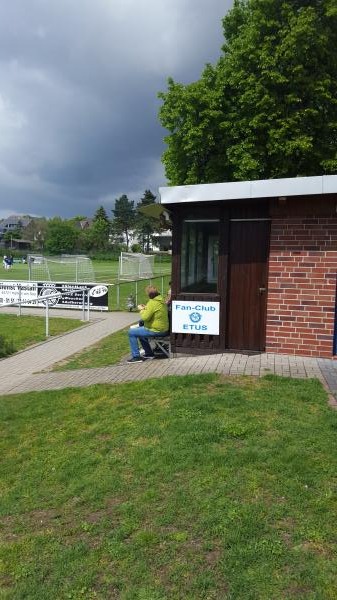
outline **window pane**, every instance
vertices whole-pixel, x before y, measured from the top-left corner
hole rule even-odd
[[[218,266],[219,226],[219,221],[200,221],[186,220],[183,224],[182,246],[181,253],[181,291],[191,292],[212,293],[217,292]]]

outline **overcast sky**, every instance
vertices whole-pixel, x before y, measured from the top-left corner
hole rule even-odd
[[[232,0],[0,0],[0,218],[13,214],[29,214],[50,217],[58,215],[65,218],[81,214],[90,217],[101,204],[106,207],[110,217],[114,199],[125,193],[137,203],[147,188],[158,194],[158,187],[166,183],[161,158],[165,133],[158,121],[158,91],[166,90],[166,81],[169,76],[180,82],[187,83],[198,79],[205,64],[218,60],[223,42],[221,19],[232,5]]]

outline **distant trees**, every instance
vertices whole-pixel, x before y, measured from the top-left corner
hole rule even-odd
[[[143,252],[150,252],[153,242],[154,234],[162,230],[162,226],[159,220],[143,212],[142,209],[156,203],[156,197],[148,188],[144,193],[139,203],[135,208],[134,202],[129,200],[127,196],[123,195],[115,201],[115,206],[113,210],[114,218],[112,221],[112,232],[116,235],[122,235],[125,239],[127,249],[129,249],[131,233],[134,240],[132,247],[133,250],[137,249]]]
[[[100,221],[104,222],[107,226],[110,226],[110,222],[105,209],[102,205],[96,210],[93,220],[95,222]]]
[[[153,234],[158,230],[159,224],[157,220],[150,216],[148,216],[140,210],[145,207],[155,203],[157,197],[149,190],[145,190],[144,194],[140,202],[137,206],[135,230],[138,236],[140,245],[143,252],[149,253],[153,239]]]
[[[137,206],[124,194],[115,200],[115,205],[112,210],[113,218],[109,219],[106,209],[102,206],[98,207],[93,217],[89,219],[83,215],[79,215],[67,220],[59,217],[55,217],[48,220],[33,218],[31,222],[25,231],[25,237],[33,242],[32,249],[36,251],[44,251],[51,254],[79,253],[77,252],[96,253],[119,252],[122,247],[129,249],[130,245],[133,251],[150,252],[152,245],[154,233],[161,230],[161,226],[158,220],[144,214],[140,209],[155,203],[156,197],[150,190],[146,190]]]
[[[103,206],[100,206],[97,210],[94,216],[93,221],[92,227],[88,229],[88,235],[90,235],[92,240],[92,247],[99,251],[107,251],[110,243],[110,239],[111,223]]]
[[[33,217],[27,226],[24,231],[24,237],[32,242],[32,249],[41,252],[44,248],[45,241],[47,236],[48,222],[46,218],[41,218]]]
[[[76,249],[78,237],[78,232],[71,223],[58,217],[49,220],[46,233],[45,250],[51,254],[73,253]]]
[[[3,239],[6,242],[10,242],[15,239],[21,239],[22,237],[22,229],[19,227],[15,229],[12,229],[4,234]]]
[[[121,197],[115,200],[115,206],[112,210],[114,217],[112,224],[112,230],[115,235],[124,235],[127,249],[129,248],[130,234],[131,230],[134,228],[136,221],[136,215],[134,207],[134,201],[130,201],[124,193]]]

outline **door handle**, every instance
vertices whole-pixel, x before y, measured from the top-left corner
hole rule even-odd
[[[266,288],[264,287],[259,287],[259,292],[261,293],[266,292]]]

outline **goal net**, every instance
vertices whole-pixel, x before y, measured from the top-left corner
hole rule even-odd
[[[153,277],[154,272],[154,263],[155,255],[146,255],[139,253],[133,253],[121,252],[119,259],[119,280],[134,280]]]
[[[36,255],[28,255],[27,259],[29,270],[29,280],[34,281],[46,280],[50,281],[95,282],[95,275],[91,259],[85,256],[63,255],[59,257],[48,257]]]

